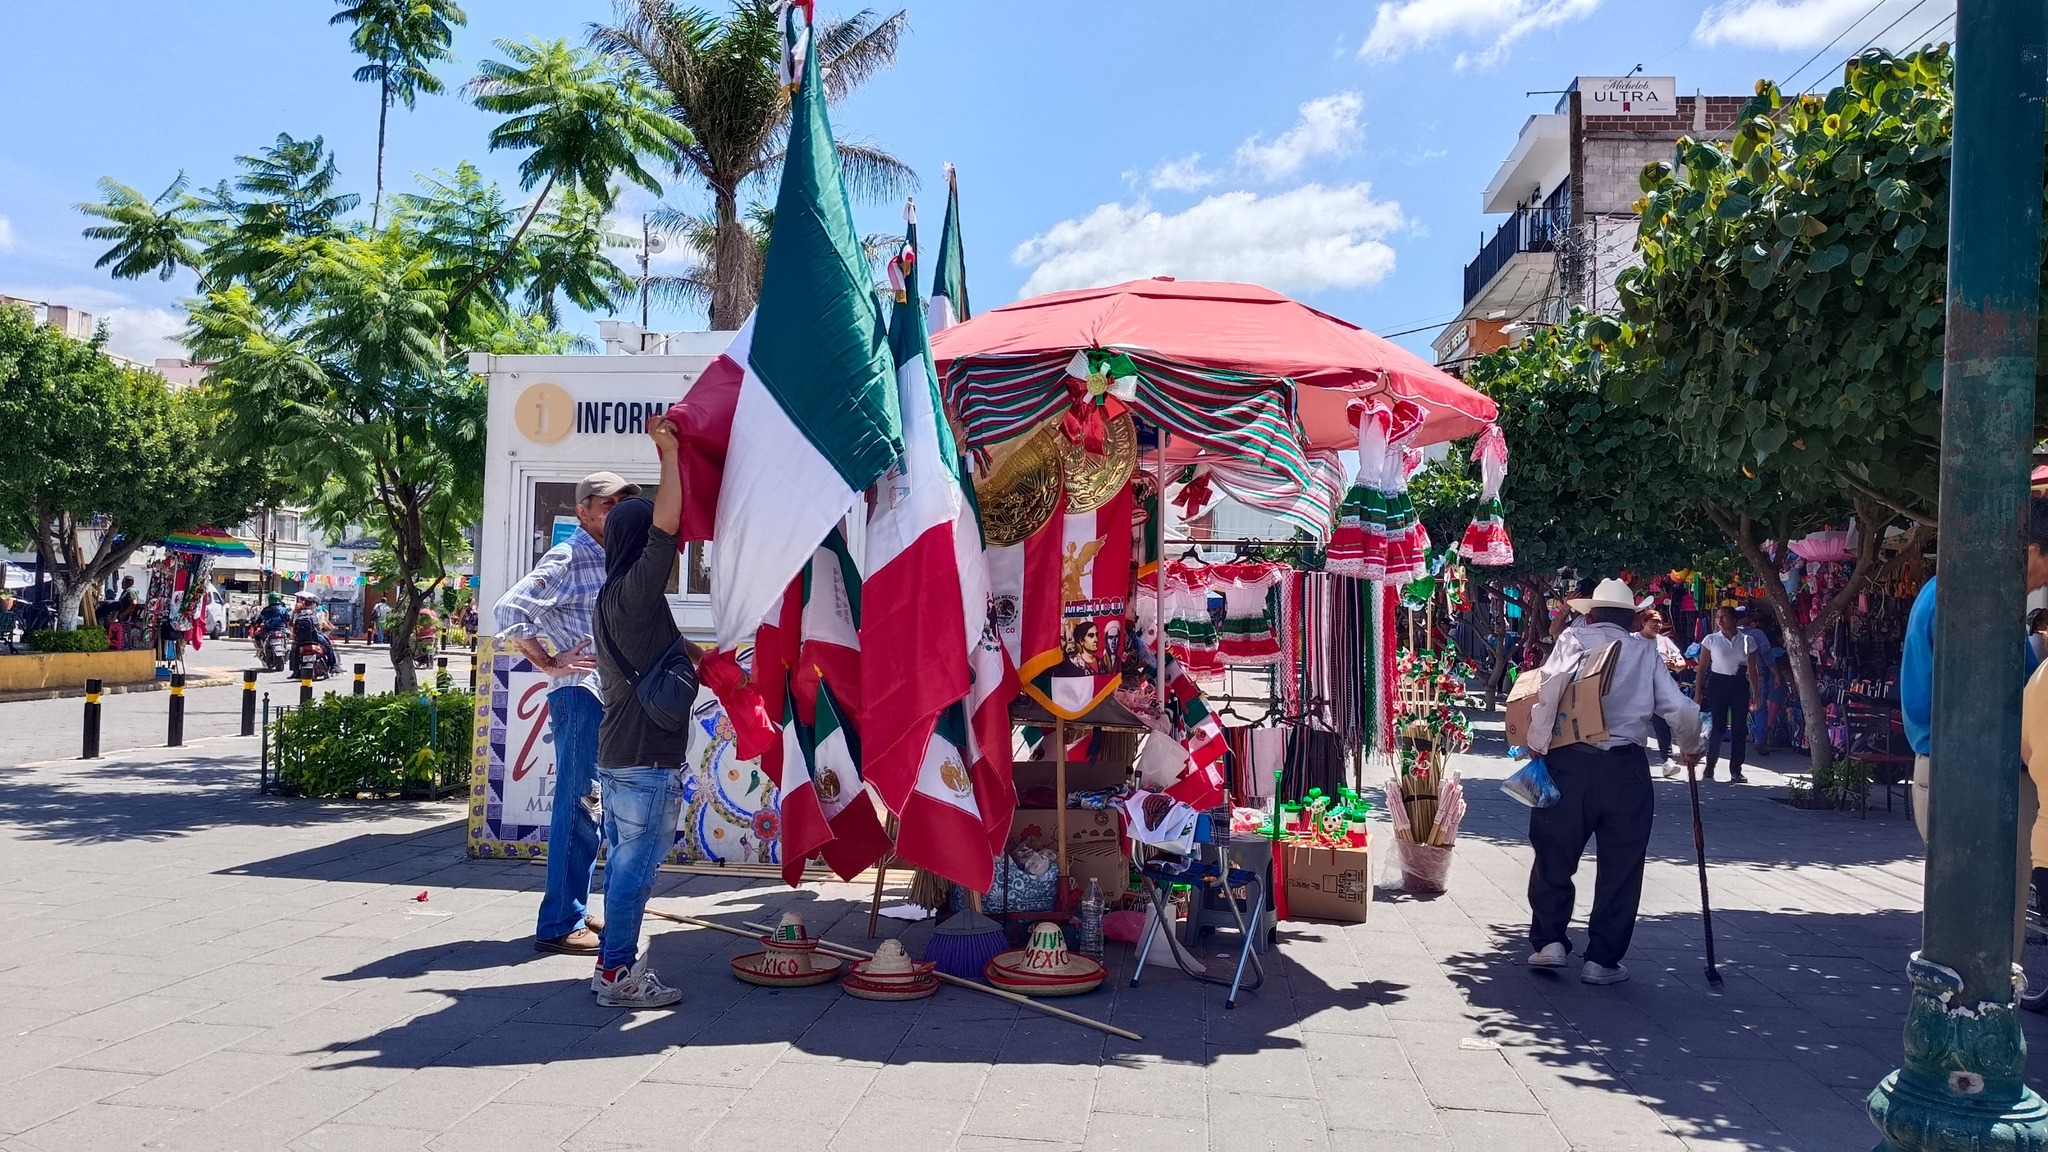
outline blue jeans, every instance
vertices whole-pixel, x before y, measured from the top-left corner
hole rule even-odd
[[[548,838],[546,886],[538,916],[536,936],[547,941],[572,933],[582,926],[595,873],[599,842],[599,825],[584,800],[595,783],[595,760],[603,708],[600,698],[587,688],[572,685],[551,690],[547,697],[555,760],[555,778]]]
[[[607,968],[630,966],[637,960],[643,914],[658,868],[672,850],[682,801],[682,773],[679,769],[650,767],[600,768],[596,770],[603,786],[604,831],[607,856],[604,927],[600,963]]]

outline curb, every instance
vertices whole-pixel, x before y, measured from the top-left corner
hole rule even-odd
[[[5,703],[82,697],[86,694],[82,685],[76,688],[59,688],[0,691],[0,703]],[[102,695],[110,695],[162,691],[168,688],[168,678],[130,684],[108,685],[102,688]],[[200,677],[188,676],[185,686],[188,690],[200,688],[238,685],[242,682],[239,675],[213,675]]]

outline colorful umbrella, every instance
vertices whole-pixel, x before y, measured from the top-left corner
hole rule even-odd
[[[252,558],[256,555],[249,547],[232,535],[216,527],[203,525],[169,534],[155,542],[171,551],[209,556]]]
[[[1353,398],[1378,395],[1415,401],[1427,410],[1420,445],[1477,435],[1497,414],[1495,402],[1414,354],[1364,330],[1265,288],[1245,284],[1175,280],[1164,277],[1035,297],[986,312],[934,336],[931,350],[973,444],[994,443],[1056,411],[1069,400],[1066,368],[1076,352],[1124,353],[1144,380],[1133,405],[1173,429],[1177,412],[1158,409],[1177,402],[1191,410],[1208,407],[1216,421],[1252,422],[1275,383],[1292,382],[1289,403],[1306,450],[1355,448],[1358,435],[1345,410]]]

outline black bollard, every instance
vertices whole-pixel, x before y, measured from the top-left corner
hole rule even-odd
[[[95,759],[100,757],[101,707],[102,680],[98,679],[87,679],[84,711],[82,759]]]
[[[249,670],[244,673],[241,706],[241,716],[240,735],[245,737],[256,735],[257,671]]]
[[[184,697],[185,681],[185,673],[173,673],[170,679],[169,694],[169,712],[167,742],[167,747],[180,747],[183,742],[185,701]]]
[[[477,690],[478,670],[476,657],[473,651],[468,673],[468,690],[473,696]]]
[[[354,663],[353,668],[353,695],[362,696],[366,694],[366,663]]]
[[[300,681],[299,704],[303,707],[311,704],[313,700],[313,678],[309,675],[302,675]]]

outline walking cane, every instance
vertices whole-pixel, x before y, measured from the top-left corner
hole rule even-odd
[[[1692,825],[1699,877],[1707,961],[1705,974],[1710,986],[1720,989],[1723,981],[1717,967],[1708,891],[1703,828],[1699,796],[1697,766],[1696,762],[1687,766],[1692,813]]]

